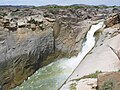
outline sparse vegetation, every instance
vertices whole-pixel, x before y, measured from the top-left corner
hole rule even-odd
[[[30,19],[29,23],[36,24],[36,21],[35,20],[31,18],[31,21]]]
[[[111,82],[105,82],[101,89],[99,90],[113,90],[113,83]]]
[[[117,71],[120,72],[120,69]]]
[[[103,73],[100,71],[96,71],[95,73],[88,75],[82,77],[77,79],[73,79],[76,81],[78,81],[82,79],[89,78],[97,78],[98,74]]]
[[[70,90],[76,90],[76,86],[77,84],[76,83],[72,83],[70,86]]]
[[[36,9],[38,7],[34,6],[33,5],[32,9]]]
[[[8,15],[6,13],[2,13],[1,11],[0,16],[4,16],[3,17]]]
[[[50,5],[46,6],[41,6],[37,7],[33,6],[32,8],[34,9],[35,8],[41,8],[50,9],[48,8],[55,9],[65,9],[72,8],[76,9],[83,8],[115,8],[115,7],[119,8],[120,6],[110,6],[102,5],[96,6],[90,5],[92,6],[88,5],[73,5],[63,6],[53,5]]]
[[[59,9],[57,8],[53,9],[49,8],[49,12],[56,15],[57,14],[59,13]]]

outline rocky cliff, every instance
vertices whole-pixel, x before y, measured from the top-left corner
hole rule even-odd
[[[42,32],[41,30],[32,31],[32,29],[25,28],[17,28],[17,30],[13,31],[9,31],[11,30],[3,27],[1,27],[0,30],[0,83],[3,87],[3,90],[9,90],[10,87],[14,87],[19,84],[23,82],[23,80],[27,79],[27,77],[31,75],[33,73],[41,66],[41,62],[43,62],[45,58],[47,58],[48,55],[54,52],[54,40],[53,33],[52,29],[48,29],[48,30]]]
[[[61,55],[66,54],[63,56],[66,56],[77,55],[77,54],[81,48],[82,44],[82,43],[85,39],[85,36],[91,25],[96,22],[96,20],[104,19],[112,13],[110,12],[116,12],[120,11],[119,7],[115,9],[113,8],[85,8],[65,8],[67,9],[61,8],[22,8],[22,9],[10,7],[8,8],[2,8],[1,6],[0,11],[0,87],[4,90],[8,90],[20,84],[31,75],[39,68],[51,62],[49,59],[54,59],[58,57]],[[119,22],[114,20],[115,24]],[[108,25],[108,27],[112,25],[112,24]],[[112,22],[110,21],[109,22],[105,22],[107,23]]]

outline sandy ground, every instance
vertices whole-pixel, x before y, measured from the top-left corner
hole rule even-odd
[[[85,75],[90,75],[88,74],[95,73],[97,71],[107,72],[112,71],[118,71],[120,68],[120,61],[116,55],[110,48],[109,46],[110,46],[115,49],[118,50],[120,49],[120,34],[116,35],[112,39],[110,34],[106,34],[108,31],[112,33],[116,30],[111,28],[109,30],[109,28],[105,30],[103,36],[102,34],[97,44],[96,45],[96,46],[86,57],[79,65],[67,81],[65,85],[63,85],[63,87],[59,90],[70,90],[69,87],[72,82],[71,81],[71,80],[79,78]],[[92,90],[88,88],[87,88],[86,84],[82,83],[78,83],[77,85],[77,87],[78,85],[77,90]]]

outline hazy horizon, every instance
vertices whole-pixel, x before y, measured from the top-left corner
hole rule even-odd
[[[49,5],[53,4],[60,5],[66,5],[79,4],[94,5],[103,5],[112,6],[117,5],[115,6],[120,6],[120,1],[118,0],[110,0],[112,1],[108,0],[93,0],[95,1],[87,0],[69,0],[71,1],[65,0],[3,0],[5,1],[1,0],[3,1],[0,0],[0,5],[31,5],[38,6]]]

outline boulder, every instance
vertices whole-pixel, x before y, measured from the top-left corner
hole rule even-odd
[[[43,22],[44,17],[41,15],[34,15],[32,16],[27,16],[26,18],[28,21],[29,22],[36,24],[34,23],[36,22],[40,23]],[[32,21],[33,21],[34,22],[32,22]]]
[[[115,14],[117,13],[114,14],[112,15],[107,18],[105,22],[106,26],[106,27],[110,27],[116,24],[120,23],[120,13]]]
[[[20,19],[17,21],[18,27],[26,27],[28,25],[27,20],[23,18],[24,19]]]
[[[31,24],[31,29],[36,29],[36,25],[35,24]]]
[[[9,26],[5,27],[7,28],[11,31],[16,31],[17,29],[17,22],[10,22]]]
[[[98,85],[98,90],[120,90],[120,72],[109,72],[107,73],[103,73],[98,75],[98,83],[97,81]]]
[[[55,22],[55,19],[53,19],[46,17],[45,19],[49,21],[50,22]]]

